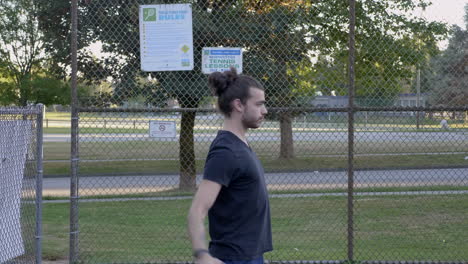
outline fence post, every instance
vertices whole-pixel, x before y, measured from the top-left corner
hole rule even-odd
[[[36,145],[36,167],[37,171],[36,178],[36,234],[35,238],[36,246],[36,264],[42,264],[42,200],[43,178],[43,111],[44,107],[41,103],[37,107],[38,112],[37,116],[36,125],[36,136],[37,140]]]
[[[69,264],[77,263],[78,259],[78,180],[77,172],[78,168],[78,116],[77,81],[77,16],[78,0],[71,0],[71,21],[72,25],[71,32],[71,67],[72,71],[71,78],[71,97],[72,102],[71,128],[71,164],[70,187],[70,233],[69,256]]]
[[[416,82],[417,94],[416,107],[420,107],[420,69],[418,69],[417,72],[417,84]],[[419,130],[420,128],[420,113],[419,109],[416,113],[416,129]]]
[[[352,263],[354,258],[353,254],[354,252],[354,245],[353,212],[354,208],[353,203],[354,169],[353,165],[354,161],[354,105],[355,68],[355,0],[349,0],[349,10],[350,14],[349,35],[349,81],[348,96],[349,94],[348,109],[348,209],[348,226],[347,230],[348,240],[348,261]]]

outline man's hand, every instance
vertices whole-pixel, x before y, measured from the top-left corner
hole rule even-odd
[[[220,260],[211,256],[209,253],[204,253],[200,255],[195,261],[196,264],[222,264],[224,263]]]

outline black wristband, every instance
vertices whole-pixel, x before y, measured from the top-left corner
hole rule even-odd
[[[195,258],[199,258],[201,255],[206,253],[209,254],[209,250],[205,249],[197,249],[193,251],[193,255]]]

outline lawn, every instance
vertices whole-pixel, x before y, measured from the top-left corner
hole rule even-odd
[[[180,129],[180,124],[181,120],[180,115],[173,113],[123,113],[114,112],[110,113],[80,113],[79,118],[80,134],[97,133],[148,133],[149,125],[149,120],[156,120],[175,121],[177,129]],[[354,124],[356,131],[379,131],[386,132],[390,131],[415,132],[422,132],[441,131],[440,124],[440,118],[430,119],[429,118],[421,119],[419,128],[417,128],[415,116],[403,116],[399,117],[379,116],[369,116],[369,118],[365,118],[361,115],[356,115]],[[333,115],[330,118],[309,114],[292,118],[292,127],[293,131],[300,132],[329,131],[333,132],[340,131],[347,131],[347,117],[345,114]],[[70,134],[70,113],[61,113],[47,112],[44,121],[44,133],[63,133]],[[195,133],[213,133],[222,126],[222,119],[221,115],[212,113],[206,114],[198,113],[195,120]],[[279,121],[269,119],[263,123],[262,127],[256,130],[258,132],[279,131]],[[463,130],[468,128],[468,120],[460,119],[449,120],[449,125],[453,131]]]
[[[135,140],[117,139],[113,142],[98,141],[94,142],[81,141],[79,145],[80,149],[80,156],[82,160],[110,160],[127,159],[179,159],[179,142],[163,141],[153,141],[142,138],[134,137]],[[450,138],[443,140],[436,136],[432,142],[404,141],[386,141],[383,136],[380,141],[356,142],[354,147],[355,155],[396,154],[406,153],[407,154],[422,154],[426,153],[451,154],[455,152],[468,152],[468,145],[456,139],[452,140]],[[307,157],[328,156],[345,156],[348,152],[348,143],[343,141],[336,140],[320,141],[320,139],[312,139],[309,141],[304,141],[298,140],[294,142],[294,153],[297,158]],[[70,151],[70,142],[44,142],[44,160],[68,160]],[[272,159],[279,156],[280,142],[276,141],[254,141],[249,144],[255,151],[259,157],[268,158]],[[197,159],[205,159],[210,145],[210,139],[206,138],[206,140],[194,142],[194,149]]]
[[[468,260],[468,233],[462,230],[468,230],[468,195],[367,196],[357,196],[355,200],[355,260],[392,260],[407,261],[411,260],[456,261]],[[138,263],[190,261],[191,250],[186,230],[186,215],[191,199],[183,200],[100,202],[82,202],[79,209],[80,217],[80,258],[85,263]],[[274,251],[266,255],[266,260],[346,260],[347,206],[346,197],[321,196],[317,197],[271,198],[271,205]],[[69,207],[67,203],[61,204],[44,204],[44,257],[48,259],[62,259],[67,257]]]
[[[156,116],[146,116],[141,114],[113,113],[109,116],[105,128],[102,122],[105,116],[97,113],[92,114],[84,113],[81,121],[79,150],[80,162],[80,171],[83,175],[136,174],[173,174],[179,172],[179,142],[165,142],[149,140],[145,137],[148,132],[148,120]],[[468,146],[461,141],[459,132],[424,135],[424,140],[419,139],[416,131],[410,122],[411,118],[384,118],[388,123],[380,123],[374,118],[370,124],[357,123],[358,130],[354,148],[356,169],[421,168],[468,166],[467,154]],[[317,138],[294,140],[294,159],[279,159],[280,142],[278,134],[265,134],[265,137],[271,137],[271,141],[254,141],[250,144],[262,161],[267,172],[304,171],[347,169],[348,143],[334,134],[326,134],[339,131],[346,133],[346,124],[335,117],[331,122],[316,118],[305,118],[303,123],[299,117],[293,125],[293,132],[320,132],[324,134],[313,134]],[[70,142],[44,142],[44,172],[45,176],[60,175],[69,175]],[[194,145],[197,172],[202,171],[212,135],[219,127],[219,120],[197,119],[195,133],[198,137]],[[85,138],[91,139],[100,137],[103,132],[108,138],[117,133],[135,133],[130,136],[133,140],[115,138],[115,142],[86,142]],[[279,131],[278,122],[269,121],[260,129],[254,131],[260,135],[265,132]],[[62,127],[51,127],[44,130],[48,133],[70,133],[69,129]],[[440,131],[432,120],[422,131],[427,132]],[[374,141],[358,139],[375,136],[375,132],[367,134],[368,131],[380,131]],[[56,114],[55,118],[68,118],[67,114]],[[459,123],[461,133],[467,124]],[[319,135],[328,135],[324,141]],[[393,135],[400,135],[402,139],[396,139]],[[133,119],[142,123],[132,124]],[[401,132],[416,132],[412,134],[405,134]],[[389,133],[388,141],[384,133]],[[402,134],[391,134],[397,132]]]
[[[140,141],[106,142],[80,142],[80,171],[81,175],[126,174],[174,174],[179,172],[179,142],[174,142]],[[446,140],[442,141],[426,142],[422,144],[415,142],[380,142],[358,143],[355,147],[355,165],[356,169],[379,168],[423,168],[468,166],[468,162],[465,158],[467,150],[466,145],[456,141]],[[252,147],[260,158],[267,172],[293,172],[338,169],[347,169],[347,146],[346,142],[333,141],[323,142],[317,141],[295,141],[295,157],[291,159],[278,159],[278,152],[280,148],[280,143],[276,141],[252,142]],[[70,143],[52,142],[44,142],[44,172],[45,176],[58,175],[69,175]],[[209,145],[209,141],[195,143],[196,167],[198,172],[202,172]]]
[[[355,197],[355,260],[446,261],[468,261],[468,221],[468,195],[366,196]],[[191,261],[191,252],[186,231],[186,213],[190,203],[190,199],[180,200],[152,201],[92,202],[80,203],[80,259],[85,263],[121,263],[182,262]],[[321,196],[317,197],[271,198],[273,232],[275,251],[266,255],[267,260],[342,260],[347,258],[346,234],[347,230],[346,197]],[[153,174],[179,173],[179,142],[158,142],[141,140],[137,141],[105,142],[80,142],[80,175]],[[467,148],[463,142],[447,139],[424,142],[390,142],[385,140],[365,143],[359,142],[355,145],[355,169],[380,168],[403,168],[468,167]],[[345,170],[347,166],[347,143],[339,141],[294,141],[295,158],[287,160],[278,158],[280,141],[252,142],[252,147],[257,152],[267,172],[291,172],[325,170]],[[44,207],[44,258],[49,259],[66,259],[68,252],[69,205],[65,203],[46,203]],[[69,175],[70,143],[44,142],[44,175]],[[404,120],[383,122],[373,120],[373,124],[361,122],[355,126],[362,131],[415,131],[415,124]],[[322,123],[294,123],[295,131],[346,131],[346,124],[337,120],[306,120]],[[99,124],[95,127],[81,128],[80,133],[147,133],[147,129],[130,124],[125,127],[103,127]],[[208,141],[195,143],[197,173],[201,173],[209,144]],[[265,128],[257,132],[278,130],[278,122],[267,122]],[[49,133],[70,133],[68,128],[57,127],[45,129]],[[424,131],[436,131],[438,126],[436,121],[425,123]],[[196,133],[215,132],[215,128],[199,128]],[[157,196],[191,195],[191,193],[172,193],[168,192]],[[467,128],[467,123],[459,123],[457,127],[463,130]],[[409,187],[392,189],[391,191],[407,191]],[[437,189],[459,189],[466,190],[466,186]],[[58,116],[53,117],[66,121],[69,116]],[[295,190],[294,193],[307,193],[311,190]],[[200,125],[215,122],[201,120]],[[276,189],[272,194],[285,194]],[[147,198],[153,194],[141,194]],[[327,190],[331,192],[344,190]],[[140,120],[148,120],[140,116]],[[102,118],[95,114],[96,119]]]
[[[464,159],[467,154],[455,154],[451,155],[406,155],[384,156],[364,156],[355,158],[355,169],[405,169],[420,168],[418,169],[465,167],[468,165],[468,160]],[[95,176],[104,175],[124,175],[175,174],[179,173],[179,160],[129,160],[127,161],[110,161],[88,162],[81,162],[79,168],[81,176],[91,175]],[[266,172],[307,172],[323,170],[347,170],[347,161],[346,157],[311,157],[309,158],[295,158],[290,160],[274,159],[261,159]],[[48,162],[44,163],[44,174],[46,177],[53,176],[69,176],[70,164],[67,160],[63,162]],[[204,160],[196,160],[196,169],[197,173],[203,172]]]

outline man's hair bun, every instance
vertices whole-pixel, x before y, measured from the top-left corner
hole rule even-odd
[[[229,71],[226,71],[222,73],[220,72],[215,72],[210,74],[208,78],[208,83],[214,95],[219,96],[225,92],[229,87],[237,78],[237,72],[235,68],[231,67]]]

